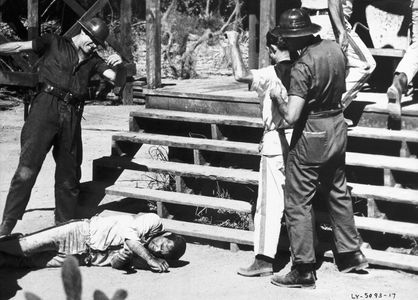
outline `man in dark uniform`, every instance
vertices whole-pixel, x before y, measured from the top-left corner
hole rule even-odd
[[[328,205],[336,249],[336,263],[341,272],[365,269],[369,264],[360,250],[359,235],[354,223],[352,200],[346,185],[345,166],[345,155],[347,139],[347,127],[342,112],[341,99],[345,89],[345,75],[346,59],[340,46],[333,41],[325,40],[313,35],[320,30],[320,26],[312,23],[306,11],[301,9],[291,9],[281,15],[279,25],[274,33],[283,36],[290,51],[299,51],[300,56],[292,67],[288,103],[284,102],[274,88],[270,94],[273,100],[277,100],[280,113],[289,124],[294,124],[294,128],[286,168],[285,199],[285,213],[293,259],[293,269],[284,276],[275,275],[272,279],[272,283],[279,286],[315,288],[315,274],[314,269],[315,259],[313,222],[311,212],[313,198],[321,183],[321,190]]]
[[[17,220],[22,218],[30,197],[31,191],[47,153],[53,146],[53,156],[56,163],[55,182],[55,222],[59,223],[75,218],[75,210],[79,194],[79,181],[81,177],[81,162],[82,158],[81,129],[80,125],[82,110],[82,100],[86,96],[89,79],[95,74],[99,74],[112,81],[116,80],[116,72],[110,68],[122,63],[120,56],[116,54],[109,56],[106,62],[96,54],[97,44],[105,46],[105,40],[108,35],[109,31],[104,21],[97,17],[85,22],[79,22],[82,28],[79,34],[71,38],[67,38],[52,34],[48,34],[30,41],[5,43],[0,46],[0,54],[9,54],[32,50],[42,57],[39,67],[39,91],[31,104],[30,112],[21,132],[21,150],[19,164],[11,183],[4,210],[2,222],[0,226],[0,236],[10,234],[16,224]]]

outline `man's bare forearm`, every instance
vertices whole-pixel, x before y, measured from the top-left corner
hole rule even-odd
[[[147,262],[154,259],[156,258],[140,243],[135,241],[127,240],[126,243],[129,248],[133,253],[142,258]]]
[[[244,64],[241,53],[237,44],[233,45],[231,45],[231,55],[232,65],[234,76],[237,81],[247,81],[246,78],[248,78],[249,73]]]
[[[270,98],[276,102],[279,112],[279,113],[289,125],[293,125],[299,118],[303,109],[305,101],[303,98],[296,96],[289,95],[288,102],[284,101],[280,94],[280,90],[276,87],[270,91]]]
[[[27,51],[32,49],[32,43],[31,41],[28,41],[24,42],[10,42],[2,44],[0,44],[0,54],[13,54],[18,53],[23,51]]]
[[[343,49],[344,51],[348,45],[347,35],[346,31],[343,11],[342,4],[342,0],[328,0],[328,6],[330,14],[330,20],[333,27],[334,31],[337,35],[336,37],[337,41]]]
[[[235,80],[251,84],[252,82],[252,78],[251,74],[247,69],[243,61],[241,52],[239,48],[238,39],[238,32],[230,31],[226,33],[227,40],[229,44],[230,54],[231,56],[232,68]]]

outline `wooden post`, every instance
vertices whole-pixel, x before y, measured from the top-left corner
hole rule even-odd
[[[260,0],[260,29],[259,36],[260,34],[259,43],[259,54],[258,67],[261,68],[270,65],[270,62],[268,50],[266,48],[266,34],[270,29],[275,27],[276,23],[276,0]]]
[[[121,42],[123,55],[122,56],[127,58],[130,63],[133,59],[131,48],[132,43],[131,32],[132,8],[132,0],[121,0],[120,13],[121,34],[120,41]],[[122,92],[122,100],[123,104],[129,104],[129,105],[133,104],[133,85],[132,81],[127,81],[124,88]]]
[[[258,10],[257,1],[249,1],[248,6],[249,4],[249,35],[248,54],[249,52],[248,63],[249,69],[258,69],[258,54],[259,56],[258,41],[259,37],[257,33],[258,33],[259,24],[258,20],[257,15]]]
[[[160,0],[146,0],[146,41],[147,49],[146,58],[147,78],[147,82],[148,88],[154,89],[161,86],[161,21],[160,4]]]
[[[27,19],[28,25],[28,40],[31,40],[37,37],[39,33],[38,18],[39,20],[38,13],[38,0],[28,0],[27,5],[28,13],[27,17],[29,18]]]
[[[400,153],[400,157],[410,157],[411,155],[411,154],[407,141],[402,141],[401,146]]]

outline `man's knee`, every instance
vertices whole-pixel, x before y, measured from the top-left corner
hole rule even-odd
[[[17,170],[16,172],[16,176],[19,181],[27,181],[33,178],[33,176],[37,173],[32,168],[24,166],[20,166]]]

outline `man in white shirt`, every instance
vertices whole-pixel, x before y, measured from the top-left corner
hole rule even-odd
[[[139,261],[145,262],[150,269],[156,272],[164,272],[168,270],[169,266],[166,260],[177,260],[184,254],[186,247],[185,241],[181,236],[165,231],[161,220],[156,214],[148,213],[147,214],[107,216],[107,217],[96,216],[91,219],[74,220],[30,234],[14,238],[6,237],[0,240],[0,266],[23,267],[60,267],[67,255],[74,255],[79,259],[80,265],[97,266],[111,266],[118,269],[124,269],[136,266]]]
[[[354,0],[301,0],[302,8],[307,10],[313,22],[321,26],[321,30],[317,33],[324,39],[336,40],[345,52],[347,58],[346,75],[346,91],[341,101],[343,109],[347,108],[360,90],[365,84],[376,67],[376,63],[373,57],[367,47],[357,34],[352,28],[349,19],[351,18]]]
[[[271,89],[277,86],[281,89],[283,99],[287,98],[286,89],[280,78],[287,83],[290,76],[290,59],[288,51],[280,47],[285,45],[278,43],[278,38],[267,32],[267,45],[272,65],[261,69],[248,71],[244,65],[238,43],[238,33],[234,31],[228,31],[226,37],[231,49],[231,55],[233,71],[236,81],[248,83],[252,91],[256,91],[260,100],[264,130],[263,138],[260,144],[260,152],[261,156],[260,165],[258,194],[256,210],[254,218],[254,246],[255,260],[250,266],[238,269],[238,274],[244,276],[265,276],[273,274],[273,262],[276,254],[281,228],[281,223],[284,207],[284,197],[283,193],[284,179],[284,163],[288,150],[288,146],[283,127],[286,125],[269,95]]]
[[[407,89],[408,84],[413,80],[418,71],[418,1],[411,0],[411,7],[412,20],[411,29],[412,27],[411,43],[408,47],[402,59],[399,63],[395,71],[392,84],[387,90],[389,118],[388,127],[391,129],[401,129],[401,103],[402,95]]]

